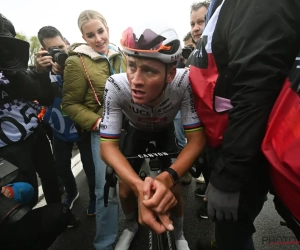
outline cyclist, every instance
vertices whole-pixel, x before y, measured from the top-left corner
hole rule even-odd
[[[185,250],[189,248],[183,234],[183,200],[180,192],[180,188],[177,184],[178,180],[192,165],[196,158],[200,153],[205,143],[205,139],[201,123],[195,111],[192,92],[189,81],[189,72],[184,69],[175,69],[182,50],[177,34],[173,29],[161,23],[157,24],[152,21],[151,25],[141,24],[136,27],[129,27],[122,33],[121,44],[124,52],[127,56],[127,73],[113,75],[107,79],[104,95],[104,110],[100,127],[101,145],[101,157],[108,165],[112,166],[119,177],[119,192],[122,208],[125,214],[127,227],[121,236],[115,249],[129,249],[130,244],[137,231],[138,227],[135,217],[136,206],[135,195],[138,199],[138,214],[140,223],[149,227],[158,233],[174,229],[175,240],[177,249]],[[178,149],[175,144],[175,138],[173,120],[180,109],[182,114],[182,121],[188,143],[178,156],[175,162],[171,165],[171,159],[167,157],[160,157],[164,171],[154,179],[147,177],[143,183],[138,174],[142,163],[137,160],[129,162],[124,156],[134,156],[146,152],[145,148],[149,141],[156,140],[157,151],[173,152]],[[125,127],[126,135],[124,139],[124,150],[120,151],[118,144],[121,132],[123,113],[128,121]],[[168,211],[172,208],[172,222],[168,216]]]

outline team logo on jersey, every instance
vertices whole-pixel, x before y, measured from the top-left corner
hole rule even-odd
[[[118,85],[112,77],[109,77],[108,80],[118,91],[121,91],[120,87]]]
[[[100,129],[103,130],[107,129],[107,125],[100,124]]]
[[[143,110],[133,106],[129,105],[129,109],[135,113],[143,115],[148,116],[150,115],[148,111]]]

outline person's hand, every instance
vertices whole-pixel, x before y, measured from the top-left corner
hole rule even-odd
[[[9,198],[12,198],[12,194],[10,189],[5,186],[3,186],[1,190],[1,194]]]
[[[92,129],[93,131],[100,130],[101,118],[102,117],[98,118],[94,125],[93,125]]]
[[[227,192],[220,190],[216,188],[210,183],[209,183],[205,194],[208,204],[207,208],[208,210],[208,216],[210,220],[215,221],[221,221],[225,220],[230,221],[237,221],[238,217],[238,210],[239,204],[240,192]]]
[[[171,191],[165,184],[165,183],[156,178],[157,179],[154,179],[150,177],[146,177],[143,184],[143,194],[144,198],[143,203],[148,209],[150,209],[157,214],[165,214],[173,207],[177,204],[177,201],[175,197]]]
[[[52,57],[48,55],[44,56],[43,55],[47,54],[47,51],[43,49],[41,49],[36,55],[36,68],[37,72],[44,72],[48,69],[46,68],[52,67],[54,63],[53,64]]]
[[[169,213],[161,214],[157,214],[143,204],[143,198],[142,196],[137,200],[139,201],[138,208],[138,219],[140,224],[146,226],[150,228],[157,233],[160,234],[166,231],[173,231],[174,229],[173,224],[169,217]]]
[[[63,69],[59,64],[55,63],[52,62],[52,72],[56,75],[62,75],[63,73]]]

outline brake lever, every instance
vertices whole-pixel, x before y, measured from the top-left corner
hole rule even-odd
[[[107,207],[108,205],[108,201],[109,191],[110,187],[116,187],[117,181],[117,177],[114,170],[111,166],[107,165],[106,167],[105,178],[106,181],[104,187],[104,206]]]

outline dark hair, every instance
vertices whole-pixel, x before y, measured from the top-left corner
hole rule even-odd
[[[64,42],[64,38],[61,33],[61,32],[54,27],[52,26],[43,26],[38,32],[38,38],[40,43],[44,48],[45,46],[43,40],[46,38],[53,38],[57,36],[60,36]]]
[[[190,30],[184,37],[183,40],[184,42],[190,39],[192,39],[192,41],[196,46],[196,43],[192,37]]]
[[[207,10],[209,6],[211,1],[210,0],[206,0],[204,1],[194,3],[191,5],[191,9],[190,14],[194,11],[196,11],[202,7],[205,7]]]

